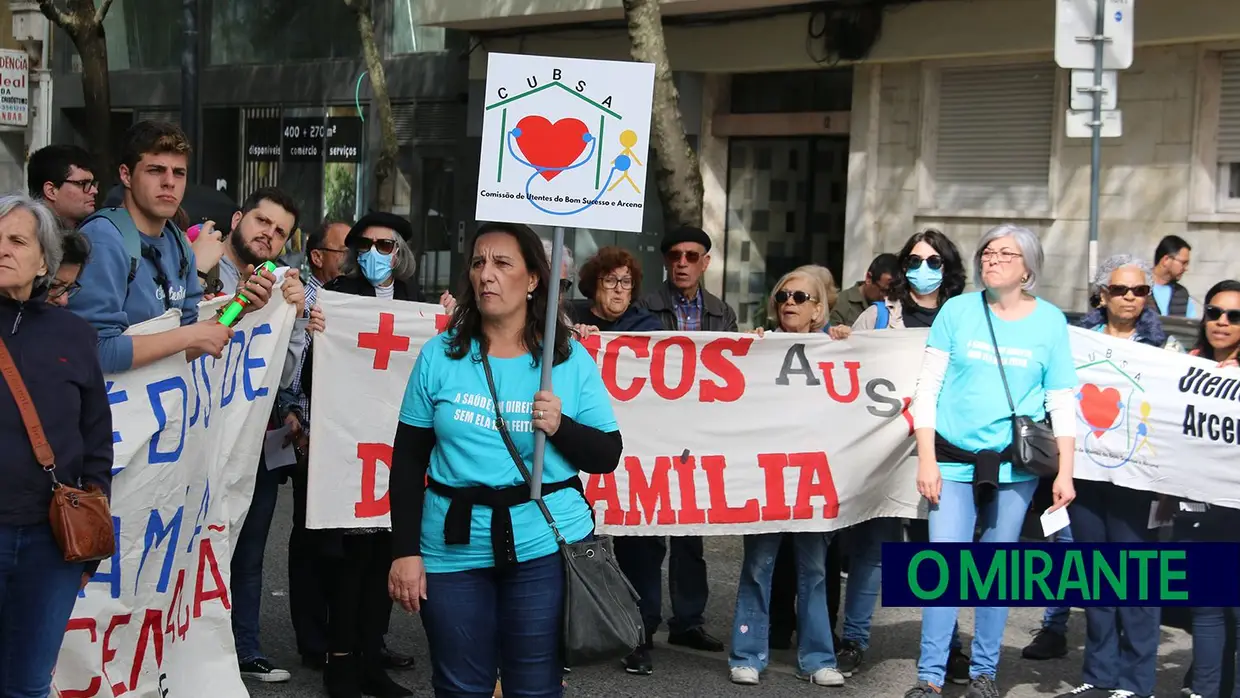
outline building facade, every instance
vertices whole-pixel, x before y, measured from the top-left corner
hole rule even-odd
[[[985,229],[1008,220],[1040,231],[1048,254],[1043,295],[1065,308],[1082,309],[1086,303],[1090,140],[1065,137],[1069,74],[1053,63],[1055,8],[1051,0],[942,0],[854,5],[756,0],[663,0],[665,33],[688,130],[698,149],[705,186],[705,226],[717,249],[705,283],[752,321],[774,281],[792,266],[811,260],[831,267],[844,285],[858,281],[875,253],[897,250],[910,234],[933,226],[944,231],[968,254]],[[1171,232],[1185,237],[1197,252],[1185,283],[1197,297],[1218,279],[1240,275],[1240,194],[1240,4],[1230,0],[1147,0],[1132,8],[1137,46],[1134,65],[1119,74],[1118,95],[1123,117],[1123,136],[1103,141],[1099,256],[1122,252],[1151,256],[1158,239]],[[422,0],[424,23],[472,32],[476,47],[471,53],[471,139],[477,138],[479,88],[490,51],[626,60],[629,51],[620,0],[529,0],[516,15],[509,4],[477,0]],[[657,237],[660,216],[652,215],[649,235],[620,239],[641,248]],[[577,256],[588,252],[595,233],[586,231]]]

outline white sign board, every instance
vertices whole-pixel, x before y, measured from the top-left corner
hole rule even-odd
[[[29,59],[24,50],[0,50],[0,126],[13,126],[26,127],[29,122]]]
[[[638,232],[642,231],[654,73],[654,64],[493,53],[489,55],[476,214],[477,220]]]
[[[1067,69],[1093,70],[1095,62],[1095,45],[1089,39],[1096,33],[1097,0],[1056,0],[1055,61],[1061,67]],[[1105,0],[1103,34],[1109,40],[1103,47],[1103,68],[1109,70],[1121,70],[1129,68],[1133,61],[1133,20],[1134,0]]]
[[[1092,111],[1076,111],[1068,110],[1066,117],[1066,137],[1071,138],[1092,138],[1093,134],[1092,120]],[[1116,110],[1114,111],[1102,111],[1101,118],[1102,123],[1100,137],[1105,138],[1119,138],[1122,134],[1122,111]]]
[[[1078,111],[1089,111],[1093,109],[1094,103],[1094,97],[1091,91],[1095,81],[1094,70],[1072,70],[1071,75],[1070,109]],[[1101,83],[1102,87],[1102,110],[1109,112],[1118,108],[1118,97],[1117,90],[1118,80],[1116,71],[1103,71]]]

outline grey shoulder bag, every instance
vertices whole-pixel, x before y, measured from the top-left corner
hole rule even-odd
[[[626,656],[645,641],[645,632],[638,604],[639,596],[621,571],[614,555],[611,538],[596,537],[575,543],[566,542],[545,502],[540,498],[535,501],[555,536],[563,560],[565,576],[562,625],[562,646],[566,667],[615,660]],[[532,479],[531,473],[511,438],[499,408],[500,403],[489,362],[484,352],[482,362],[495,410],[496,426],[517,468],[528,485]]]
[[[1003,383],[1010,410],[1013,430],[1011,448],[1011,461],[1014,466],[1022,469],[1040,478],[1057,476],[1059,471],[1059,448],[1048,418],[1040,422],[1017,414],[1006,376],[985,291],[980,294],[983,305],[983,309],[995,353],[995,357]]]

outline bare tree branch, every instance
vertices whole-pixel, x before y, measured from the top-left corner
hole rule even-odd
[[[69,15],[55,5],[54,0],[38,0],[39,7],[43,14],[51,21],[58,26],[67,31],[71,30],[73,21]]]
[[[381,149],[375,164],[376,204],[379,210],[390,211],[394,203],[394,191],[396,168],[396,159],[399,152],[399,144],[396,135],[390,97],[380,51],[377,44],[369,0],[344,0],[345,4],[354,11],[371,85],[381,131]]]
[[[102,0],[102,1],[95,13],[95,23],[101,26],[105,18],[113,1],[114,0]]]

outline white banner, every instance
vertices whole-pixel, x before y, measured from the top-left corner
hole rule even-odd
[[[190,362],[175,356],[127,373],[106,377],[114,421],[115,458],[112,509],[118,537],[117,555],[103,563],[78,600],[69,623],[55,673],[53,694],[65,698],[130,695],[146,698],[205,696],[224,698],[249,695],[239,676],[230,620],[231,597],[229,587],[231,552],[250,503],[264,431],[277,393],[295,313],[277,291],[268,306],[241,320],[222,360],[206,357]],[[131,328],[128,334],[150,334],[178,327],[179,319],[174,312]],[[211,322],[218,302],[201,306],[202,321]]]

